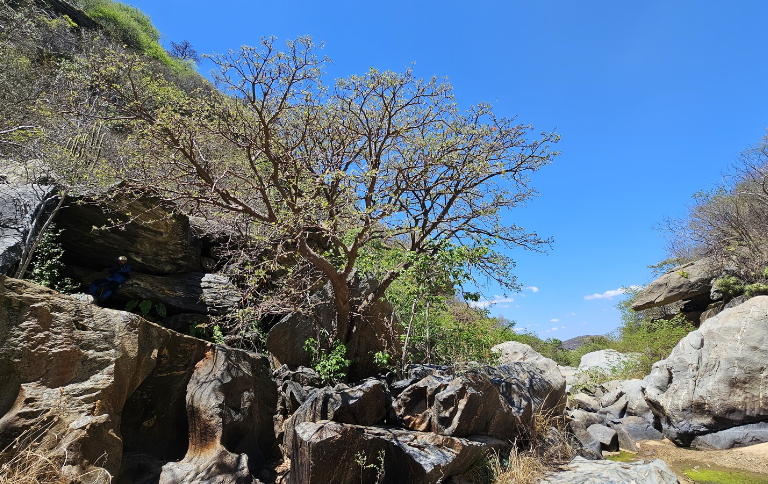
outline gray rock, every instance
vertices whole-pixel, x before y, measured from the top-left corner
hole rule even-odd
[[[692,447],[705,450],[712,449],[727,449],[739,447],[743,447],[768,442],[768,422],[761,422],[759,423],[730,428],[725,430],[704,435],[697,436],[692,442]]]
[[[628,403],[628,398],[626,395],[622,395],[616,402],[611,405],[607,407],[601,407],[598,412],[602,416],[607,420],[619,419],[623,418],[626,414],[626,410]]]
[[[629,416],[617,420],[613,420],[614,424],[620,424],[630,435],[635,441],[648,440],[663,440],[663,434],[653,426],[653,424],[644,418],[636,416]]]
[[[164,275],[187,272],[201,272],[200,255],[200,244],[191,231],[187,216],[172,213],[171,207],[163,207],[154,198],[145,197],[132,201],[118,197],[109,198],[104,205],[72,202],[58,213],[56,222],[59,227],[65,228],[60,238],[65,254],[65,263],[88,267],[95,270],[115,265],[118,256],[127,256],[134,271],[156,275]],[[127,213],[139,219],[126,225],[114,226],[130,219]],[[114,227],[94,231],[93,227]]]
[[[440,378],[430,375],[409,386],[400,393],[394,401],[393,405],[396,417],[400,425],[411,430],[426,431],[430,431],[432,427],[432,413],[436,395],[447,387],[450,380],[445,378]]]
[[[579,372],[586,372],[595,371],[610,372],[615,368],[630,362],[634,359],[631,356],[620,353],[614,350],[607,349],[588,353],[582,356],[580,363],[578,368]]]
[[[570,462],[566,471],[548,474],[539,482],[543,484],[629,484],[633,483],[654,484],[678,484],[679,482],[675,474],[660,458],[652,461],[628,462],[598,461],[590,461],[580,457],[576,457]]]
[[[690,299],[696,296],[709,293],[711,289],[711,282],[713,275],[709,260],[704,259],[699,260],[679,266],[664,274],[645,287],[637,296],[632,306],[633,310],[638,311],[660,306],[686,299]]]
[[[534,413],[539,412],[550,413],[554,415],[562,415],[567,404],[566,383],[556,364],[550,359],[544,358],[537,361],[524,361],[514,362],[494,367],[483,367],[478,370],[484,372],[490,376],[501,392],[515,406],[521,395],[524,400],[530,399]]]
[[[587,426],[581,421],[576,420],[570,422],[569,427],[575,438],[574,447],[575,453],[589,460],[599,460],[603,459],[602,454],[602,448],[601,444],[592,434],[587,431]]]
[[[576,406],[576,408],[584,410],[588,412],[596,412],[599,410],[600,406],[599,402],[594,398],[584,393],[578,393],[570,397],[572,401]]]
[[[297,425],[291,451],[291,469],[288,484],[356,484],[362,482],[381,482],[387,484],[434,484],[463,473],[483,454],[493,449],[500,449],[509,446],[505,442],[485,437],[461,438],[392,428],[360,426],[324,421],[313,423],[307,422]],[[355,460],[361,457],[374,468],[361,469]],[[384,459],[383,467],[379,467],[379,455]],[[380,470],[383,475],[381,481],[376,480]]]
[[[663,425],[665,435],[679,445],[689,445],[696,436],[707,434],[768,419],[768,402],[764,397],[768,389],[765,370],[766,355],[768,355],[768,296],[757,296],[706,321],[699,328],[685,336],[672,351],[670,357],[654,364],[651,374],[644,379],[646,400]]]
[[[164,327],[178,332],[184,334],[189,334],[191,328],[197,327],[199,325],[206,325],[210,322],[210,318],[206,315],[194,313],[183,313],[163,318],[159,323]]]
[[[291,380],[298,383],[303,386],[322,387],[322,381],[321,377],[314,369],[302,366],[293,369],[287,365],[282,365],[273,372],[273,378],[278,381],[282,382]]]
[[[586,411],[577,409],[567,411],[568,416],[573,419],[582,422],[587,427],[594,424],[604,424],[605,420],[602,416],[596,413]]]
[[[444,365],[411,364],[404,367],[408,378],[416,380],[420,380],[430,375],[441,378],[445,377],[451,379],[455,378],[455,372],[453,367]]]
[[[69,296],[78,301],[87,304],[92,304],[96,303],[94,297],[89,294],[81,293],[77,293],[73,294],[69,294],[71,295]]]
[[[610,424],[610,428],[614,430],[617,433],[619,449],[634,453],[636,453],[640,451],[639,447],[636,442],[625,428],[620,424]]]
[[[614,404],[618,401],[620,397],[624,396],[625,392],[620,388],[618,388],[606,394],[600,399],[599,406],[603,408],[608,407]]]
[[[521,434],[523,427],[531,425],[532,411],[531,404],[526,395],[517,394],[515,399],[509,399],[507,395],[502,395],[488,377],[480,372],[472,371],[451,381],[444,389],[435,395],[431,413],[431,429],[434,433],[459,437],[466,437],[476,435],[484,435],[501,439],[511,439]]]
[[[520,361],[538,361],[546,358],[534,350],[528,345],[514,341],[508,341],[494,346],[490,349],[494,353],[500,353],[499,364],[503,364]]]
[[[626,380],[622,382],[620,388],[624,393],[628,400],[625,414],[628,416],[636,416],[641,417],[652,423],[654,419],[653,413],[645,400],[644,385],[643,380],[636,379]]]
[[[594,438],[600,442],[602,450],[612,452],[618,451],[619,447],[618,437],[616,431],[608,427],[598,424],[594,424],[586,428],[588,433]]]
[[[35,234],[45,221],[45,211],[55,191],[53,186],[32,184],[16,186],[0,184],[0,274],[7,274],[19,261],[22,255],[24,245],[31,231]]]
[[[274,432],[271,422],[277,395],[266,358],[260,355],[213,344],[170,331],[127,312],[99,308],[36,285],[0,275],[0,446],[4,447],[37,422],[38,416],[57,406],[59,418],[50,431],[60,437],[55,450],[66,455],[63,469],[68,478],[77,481],[80,475],[129,475],[123,482],[168,482],[164,476],[182,472],[187,482],[207,482],[215,468],[221,482],[241,482],[253,478],[249,472],[273,457]]]
[[[327,387],[311,395],[293,414],[284,424],[284,446],[286,453],[291,451],[296,426],[304,422],[317,422],[321,420],[333,420],[339,422],[360,425],[371,425],[382,422],[386,416],[385,400],[386,400],[384,385],[379,380],[369,380],[348,389],[336,390]]]

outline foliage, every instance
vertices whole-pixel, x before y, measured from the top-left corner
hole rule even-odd
[[[537,139],[529,137],[531,128],[494,115],[489,104],[479,104],[459,113],[448,83],[416,78],[410,69],[402,73],[375,71],[336,81],[332,88],[323,84],[326,59],[317,56],[318,47],[308,37],[287,42],[285,52],[278,51],[272,39],[264,39],[261,46],[210,57],[219,70],[215,78],[222,91],[200,90],[188,95],[155,73],[135,56],[123,55],[94,59],[93,85],[115,116],[129,121],[141,156],[131,156],[119,176],[134,185],[153,189],[160,197],[172,199],[184,210],[240,227],[253,240],[251,260],[260,261],[265,250],[289,260],[296,255],[332,283],[337,319],[333,337],[347,343],[350,358],[355,354],[357,329],[374,303],[382,298],[388,287],[423,256],[435,256],[450,243],[473,251],[492,245],[542,250],[549,242],[517,225],[501,222],[501,215],[535,195],[527,177],[556,156],[549,146],[559,140],[555,133],[544,133]],[[384,274],[372,296],[353,302],[346,283],[365,247],[377,241],[398,244],[406,256]],[[514,276],[499,263],[498,253],[486,252],[474,269],[508,287],[515,287]],[[304,305],[307,298],[295,299],[291,304]]]
[[[189,335],[193,337],[210,341],[219,344],[225,344],[224,336],[219,325],[215,324],[210,325],[206,324],[200,324],[189,327]]]
[[[67,293],[75,292],[79,289],[79,285],[69,278],[64,276],[64,264],[62,260],[64,251],[58,239],[63,230],[56,230],[55,226],[53,224],[43,235],[38,245],[31,264],[31,269],[25,278],[33,282],[50,288],[60,292]]]
[[[317,371],[321,378],[323,384],[337,383],[345,378],[347,369],[352,362],[344,357],[347,351],[345,345],[339,341],[329,342],[330,346],[328,350],[321,348],[317,340],[311,338],[305,341],[304,346],[305,351],[311,356],[313,368]]]
[[[158,303],[154,304],[151,300],[145,299],[140,302],[137,300],[132,300],[126,303],[125,310],[131,313],[137,306],[142,316],[146,318],[152,309],[154,309],[156,314],[160,317],[166,317],[166,308],[163,303]]]
[[[762,283],[755,283],[744,286],[744,293],[749,297],[753,297],[757,295],[763,295],[768,294],[768,284]]]
[[[368,463],[368,457],[362,452],[357,452],[355,455],[355,462],[360,468],[361,484],[368,483],[378,483],[383,482],[385,475],[384,462],[385,464],[385,450],[379,451],[377,461],[372,463]],[[368,480],[364,480],[365,469],[371,469],[376,471],[375,481]]]
[[[190,61],[199,64],[202,60],[201,56],[198,53],[192,46],[188,40],[184,40],[178,43],[172,41],[171,44],[170,55],[174,58],[186,61]]]
[[[730,275],[726,275],[717,279],[714,284],[717,290],[721,292],[727,300],[737,296],[743,294],[745,290],[745,286],[743,284],[736,276]]]

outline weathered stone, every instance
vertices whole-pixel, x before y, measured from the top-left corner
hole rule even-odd
[[[590,461],[580,457],[576,457],[570,462],[566,471],[547,474],[539,483],[544,484],[591,484],[624,483],[663,484],[678,484],[679,482],[675,474],[666,463],[658,459],[648,462],[644,461],[636,462]]]
[[[599,410],[600,406],[599,402],[594,398],[584,393],[578,393],[570,397],[572,401],[576,406],[576,408],[584,410],[590,412],[596,412]]]
[[[430,375],[412,384],[400,393],[398,397],[394,400],[393,405],[396,417],[400,425],[412,430],[425,431],[430,431],[432,424],[432,412],[436,395],[447,387],[450,380]]]
[[[604,424],[605,422],[604,418],[599,414],[582,410],[575,409],[573,410],[568,410],[567,415],[572,419],[577,420],[581,422],[587,427],[594,424]]]
[[[408,378],[419,380],[431,375],[436,377],[453,379],[455,375],[454,368],[450,366],[442,365],[416,364],[408,364],[405,369]]]
[[[661,432],[655,428],[652,423],[642,417],[634,416],[629,416],[621,419],[613,420],[614,424],[620,424],[630,435],[635,441],[646,440],[662,440],[663,436]]]
[[[287,365],[282,365],[273,372],[273,378],[281,382],[288,381],[293,381],[298,383],[303,386],[322,387],[322,378],[316,371],[308,367],[300,366],[295,369],[293,369]]]
[[[206,315],[194,313],[182,313],[176,315],[167,317],[162,319],[159,324],[166,328],[185,334],[189,334],[191,329],[196,327],[199,325],[206,325],[210,322],[210,318]]]
[[[600,442],[602,450],[612,452],[618,451],[619,447],[618,437],[616,431],[608,427],[598,424],[594,424],[587,427],[587,432]]]
[[[189,221],[186,216],[172,213],[171,209],[160,206],[156,200],[146,197],[131,201],[113,197],[101,205],[74,202],[61,209],[57,217],[57,224],[64,229],[60,241],[65,251],[64,259],[66,263],[98,270],[115,265],[119,255],[127,256],[134,271],[158,275],[201,271],[199,243],[190,229]],[[107,229],[94,231],[93,227],[114,227]],[[132,216],[138,219],[122,226]]]
[[[582,421],[574,420],[569,423],[570,429],[576,440],[574,443],[574,447],[575,453],[589,460],[598,460],[603,459],[602,454],[602,447],[600,442],[587,431],[587,426]]]
[[[444,389],[435,395],[431,415],[431,430],[435,433],[460,437],[466,437],[476,435],[485,435],[501,439],[510,439],[520,435],[523,426],[529,425],[532,414],[531,402],[518,393],[518,401],[511,401],[497,389],[487,376],[479,372],[473,371],[451,381]]]
[[[603,395],[599,402],[599,407],[606,408],[604,407],[609,407],[614,404],[618,401],[620,397],[624,396],[625,392],[620,388],[617,389]]]
[[[731,428],[717,432],[698,436],[692,441],[692,447],[703,449],[727,449],[739,447],[743,447],[768,442],[768,422],[759,422],[761,423],[752,424]]]
[[[506,447],[505,442],[485,437],[462,438],[383,427],[367,427],[324,421],[315,423],[307,422],[297,425],[291,455],[290,484],[356,484],[362,482],[378,482],[386,484],[435,484],[466,471],[485,451]],[[361,457],[373,467],[362,469],[355,462]],[[379,463],[379,455],[383,455],[384,463],[382,468]],[[384,474],[377,480],[379,473]]]
[[[499,364],[503,364],[520,361],[538,361],[545,358],[528,345],[514,341],[508,341],[496,345],[491,348],[492,353],[500,353]]]
[[[626,414],[626,410],[628,403],[628,399],[626,395],[622,395],[616,402],[611,405],[607,407],[601,407],[598,412],[602,416],[607,420],[618,419],[623,418]]]
[[[276,390],[269,376],[267,360],[260,355],[215,345],[170,331],[126,312],[102,309],[30,283],[0,276],[0,446],[4,447],[36,422],[38,417],[50,408],[57,408],[59,419],[49,433],[60,437],[56,450],[66,456],[64,470],[72,480],[83,474],[96,475],[102,468],[115,477],[121,468],[122,456],[138,452],[146,455],[144,462],[153,461],[161,466],[181,459],[196,466],[185,482],[203,482],[196,472],[205,473],[205,469],[220,468],[224,479],[236,461],[256,466],[271,455],[274,436],[270,420],[276,400]],[[125,460],[125,469],[132,469],[129,461]],[[138,476],[132,482],[140,482],[144,477]]]
[[[22,185],[10,185],[0,184],[0,274],[7,274],[21,259],[25,242],[31,232],[36,233],[45,221],[45,212],[49,202],[55,191],[53,186],[32,184]]]
[[[663,425],[665,435],[679,445],[689,445],[696,436],[716,432],[730,428],[768,420],[768,400],[764,397],[768,392],[768,381],[765,362],[768,357],[768,296],[758,296],[705,321],[698,330],[691,332],[678,343],[667,359],[654,364],[651,374],[644,379],[646,400]]]
[[[607,349],[588,353],[582,356],[578,368],[580,372],[600,371],[605,372],[610,372],[615,368],[630,362],[634,359],[631,356],[620,353],[614,350]]]
[[[652,282],[638,293],[632,306],[633,310],[638,311],[667,304],[705,294],[709,294],[713,275],[711,266],[707,259],[699,259],[699,260],[679,266],[664,274]]]
[[[311,395],[293,414],[284,424],[283,428],[285,433],[283,439],[285,452],[291,452],[296,426],[304,422],[316,422],[322,420],[332,420],[339,422],[365,426],[382,422],[386,416],[385,397],[384,385],[379,380],[368,380],[361,384],[344,390],[335,390],[327,387]]]
[[[514,362],[494,367],[482,367],[478,369],[492,377],[492,381],[499,387],[499,392],[515,405],[519,395],[524,395],[524,399],[530,399],[534,413],[538,412],[549,413],[553,415],[562,415],[567,404],[566,383],[556,364],[550,359],[545,358],[537,361],[526,361]]]
[[[636,442],[625,428],[620,424],[609,424],[609,427],[615,431],[618,439],[619,450],[624,450],[629,452],[636,453],[640,451],[639,447]]]

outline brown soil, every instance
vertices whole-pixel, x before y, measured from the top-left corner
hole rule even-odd
[[[692,480],[682,473],[683,468],[691,468],[695,466],[712,468],[720,470],[731,470],[747,472],[757,476],[768,478],[768,443],[760,444],[748,447],[724,450],[703,451],[678,447],[668,440],[658,441],[642,441],[638,443],[641,450],[636,457],[643,459],[660,459],[666,462],[677,474],[682,484],[694,484]]]

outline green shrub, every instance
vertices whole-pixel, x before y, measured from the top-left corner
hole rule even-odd
[[[768,284],[760,283],[754,283],[744,287],[744,293],[749,297],[753,297],[757,295],[761,295],[768,294]]]
[[[345,358],[347,351],[346,346],[340,341],[334,341],[331,345],[330,349],[326,350],[322,349],[318,343],[313,337],[305,341],[304,346],[305,351],[311,356],[313,367],[319,374],[324,385],[332,383],[336,383],[344,379],[347,370],[351,363],[351,361]]]
[[[58,239],[63,230],[56,230],[55,224],[51,224],[46,232],[42,237],[35,251],[31,264],[31,269],[27,273],[26,279],[30,281],[50,288],[63,293],[71,293],[79,290],[79,285],[69,278],[64,276],[64,264],[62,261],[64,251]]]
[[[718,291],[722,292],[725,297],[729,299],[742,294],[745,290],[744,286],[738,278],[734,276],[727,275],[715,280],[715,286]]]

